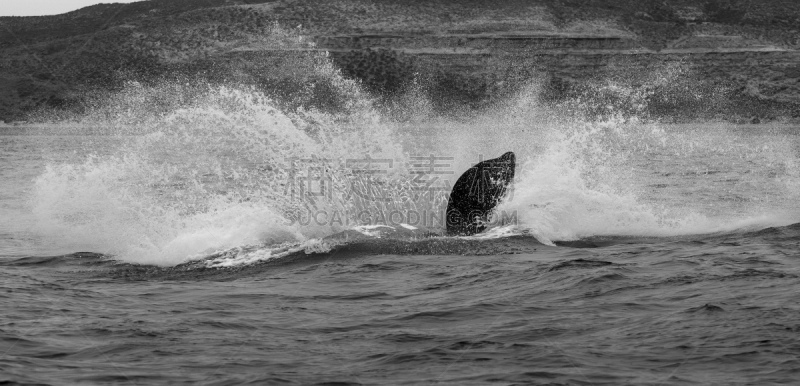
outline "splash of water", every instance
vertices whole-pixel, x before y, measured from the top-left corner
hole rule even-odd
[[[132,83],[107,105],[86,114],[82,125],[92,124],[96,135],[118,137],[119,145],[108,155],[92,155],[94,149],[87,149],[90,155],[80,162],[51,164],[36,180],[31,199],[32,210],[38,220],[38,232],[47,235],[50,242],[63,244],[65,248],[80,248],[112,254],[125,261],[138,263],[172,265],[215,251],[246,245],[300,242],[339,230],[313,224],[302,227],[291,221],[293,215],[309,206],[323,210],[342,210],[352,203],[330,194],[310,201],[295,199],[296,169],[312,166],[330,175],[330,183],[346,184],[338,165],[350,158],[365,154],[386,159],[403,159],[402,149],[396,145],[389,128],[378,120],[352,82],[338,78],[338,86],[351,97],[341,114],[327,114],[312,110],[284,111],[275,101],[254,90],[207,86],[164,84],[154,88]],[[171,110],[153,113],[153,102],[163,99],[174,101]],[[77,130],[66,123],[65,130]],[[310,162],[311,166],[295,165]]]
[[[512,193],[498,209],[504,216],[514,212],[519,230],[529,233],[546,244],[595,236],[647,236],[664,237],[695,234],[702,234],[787,225],[798,221],[800,214],[795,186],[799,180],[795,151],[797,139],[775,128],[760,129],[760,133],[735,128],[725,124],[707,124],[668,125],[642,121],[628,106],[618,113],[609,107],[611,113],[590,119],[575,116],[573,108],[584,101],[570,101],[567,113],[538,108],[557,119],[541,119],[542,114],[526,114],[506,124],[539,126],[534,135],[517,132],[514,141],[529,144],[515,149],[526,162],[520,168]],[[529,111],[537,109],[536,94],[528,92],[518,99],[511,111]],[[634,110],[642,111],[648,95],[624,89],[619,92],[629,97]],[[663,79],[654,76],[654,82],[663,83]],[[625,87],[618,85],[605,86],[617,89]]]
[[[344,99],[338,112],[289,107],[251,88],[168,82],[151,88],[133,82],[104,104],[86,113],[78,126],[93,126],[93,134],[119,139],[110,151],[87,150],[88,156],[76,162],[52,162],[36,180],[30,199],[38,233],[66,250],[84,249],[111,254],[123,261],[142,264],[171,265],[218,254],[211,267],[246,264],[297,251],[327,250],[321,238],[364,223],[358,212],[387,213],[394,210],[443,211],[449,187],[463,170],[482,160],[513,150],[520,161],[514,189],[498,211],[516,214],[517,230],[529,233],[546,243],[600,235],[670,236],[783,224],[798,220],[794,192],[800,179],[792,143],[779,135],[756,137],[724,127],[667,127],[638,118],[651,93],[631,90],[630,86],[605,84],[598,92],[624,95],[624,108],[604,107],[605,114],[575,114],[576,109],[597,111],[592,100],[579,100],[551,107],[539,101],[539,83],[533,82],[508,101],[464,119],[435,117],[420,88],[411,87],[405,101],[393,111],[379,111],[355,82],[344,78],[325,60],[313,70],[328,80]],[[447,172],[436,192],[423,200],[410,167],[418,154],[445,158]],[[296,221],[309,211],[343,214],[351,218],[337,222]],[[354,170],[353,161],[384,160],[394,167]],[[63,130],[75,130],[75,124],[61,123]],[[719,180],[699,178],[705,173]],[[391,118],[406,117],[399,123]]]

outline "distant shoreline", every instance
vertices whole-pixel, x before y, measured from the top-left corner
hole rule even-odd
[[[683,81],[699,89],[724,88],[727,105],[697,106],[686,99],[669,106],[665,100],[655,111],[678,120],[721,117],[753,122],[800,118],[800,41],[796,27],[800,21],[800,4],[766,0],[755,6],[740,0],[699,2],[692,5],[676,0],[645,2],[629,0],[603,0],[579,5],[550,0],[520,2],[473,1],[468,11],[460,1],[377,3],[367,6],[358,0],[296,2],[280,0],[207,0],[202,2],[167,0],[114,4],[102,4],[59,15],[35,17],[4,17],[0,19],[13,38],[0,41],[0,120],[13,121],[28,120],[34,110],[81,112],[89,99],[122,89],[128,80],[156,83],[161,79],[184,77],[195,83],[252,85],[272,97],[295,100],[314,79],[313,54],[323,55],[348,78],[360,81],[363,90],[385,101],[399,96],[420,77],[427,79],[424,88],[438,113],[479,109],[516,92],[515,85],[532,80],[547,83],[547,97],[557,101],[587,95],[586,82],[629,81],[634,89],[638,83],[660,76],[661,67],[678,63],[688,69]],[[317,95],[300,102],[305,108],[324,108],[327,96]]]

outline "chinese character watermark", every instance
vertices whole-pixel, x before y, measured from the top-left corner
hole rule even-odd
[[[299,199],[303,200],[307,198],[322,197],[330,199],[332,195],[333,182],[329,170],[329,160],[318,158],[300,158],[294,157],[289,159],[289,180],[284,190],[284,194],[290,194],[291,200]]]

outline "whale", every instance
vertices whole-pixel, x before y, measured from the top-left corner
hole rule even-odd
[[[507,152],[500,157],[483,161],[471,167],[459,177],[453,187],[449,197],[446,213],[446,230],[448,235],[465,236],[473,235],[482,232],[486,228],[485,224],[489,219],[495,208],[504,197],[509,185],[514,180],[515,164],[515,156],[513,152]]]

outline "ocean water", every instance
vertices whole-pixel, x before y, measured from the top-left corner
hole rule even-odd
[[[615,115],[587,119],[542,106],[528,94],[466,119],[434,117],[420,100],[413,120],[388,121],[347,81],[338,84],[352,98],[342,114],[290,110],[252,90],[210,87],[182,105],[163,107],[181,85],[150,88],[134,84],[86,116],[45,125],[0,128],[0,340],[0,381],[12,384],[545,384],[794,384],[799,377],[800,283],[799,128],[791,125],[665,124]],[[487,233],[470,237],[444,237],[441,213],[451,182],[470,165],[509,151],[517,153],[516,179]]]

